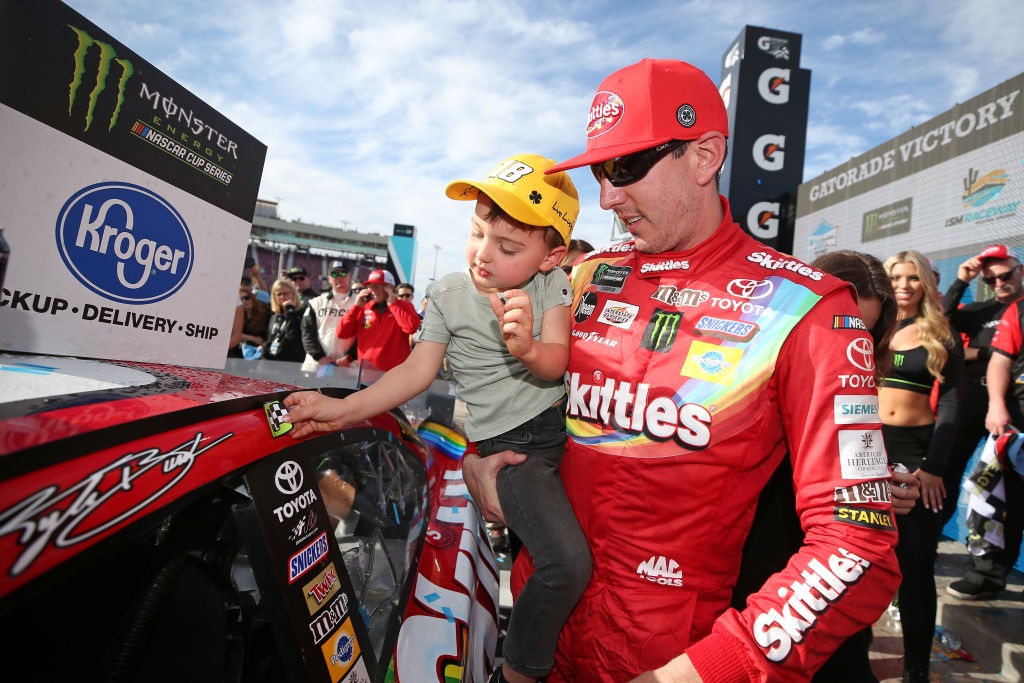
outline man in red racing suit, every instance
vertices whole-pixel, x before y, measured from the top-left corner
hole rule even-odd
[[[563,632],[556,671],[573,671],[579,680],[607,680],[581,672],[607,672],[607,679],[620,681],[663,664],[685,650],[704,680],[793,680],[810,675],[849,634],[877,619],[894,594],[899,578],[891,550],[897,536],[891,509],[881,490],[889,473],[878,420],[870,337],[853,323],[860,315],[843,283],[755,242],[732,223],[723,199],[726,217],[713,239],[687,252],[639,253],[630,242],[609,247],[578,264],[574,272],[574,317],[568,375],[567,447],[561,475],[595,558],[592,582]],[[757,496],[789,445],[798,509],[806,534],[805,547],[739,612],[727,610]]]
[[[604,124],[615,133],[615,111],[638,112],[632,81],[642,81],[656,99],[677,98],[667,107],[678,128],[696,119],[694,129],[658,133],[657,120],[646,140],[631,130],[632,149],[592,136],[587,153],[554,168],[595,164],[603,208],[613,208],[636,239],[595,251],[573,268],[574,315],[567,380],[567,447],[560,472],[593,554],[593,580],[561,633],[556,664],[547,681],[788,681],[808,679],[844,639],[878,619],[901,580],[893,551],[897,536],[885,481],[889,476],[878,415],[872,345],[847,284],[754,241],[732,221],[727,201],[715,190],[714,175],[724,158],[725,112],[713,83],[693,66],[669,60],[645,60],[608,77],[599,89],[591,115],[612,112]],[[797,506],[806,545],[738,611],[728,608],[741,553],[760,491],[788,449],[792,459]],[[688,173],[696,189],[685,187],[693,214],[662,223],[654,187],[673,184]],[[692,141],[677,155],[656,157],[666,137]],[[474,469],[501,466],[472,458],[463,467],[475,496]],[[519,555],[514,583],[528,570],[526,554]],[[669,230],[677,230],[683,238],[658,248]]]

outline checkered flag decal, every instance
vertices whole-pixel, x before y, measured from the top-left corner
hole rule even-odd
[[[288,412],[284,405],[279,401],[271,401],[263,404],[273,438],[277,438],[286,434],[294,427],[288,420]]]

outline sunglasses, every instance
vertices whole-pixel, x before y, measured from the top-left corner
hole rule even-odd
[[[249,295],[242,295],[241,298],[243,301],[247,301],[251,300],[252,297]]]
[[[331,277],[339,278],[340,277],[344,277],[348,275],[348,271],[343,269],[336,269],[338,270],[333,270],[329,273]]]
[[[629,155],[618,157],[590,166],[592,172],[599,183],[606,177],[614,187],[621,187],[629,185],[638,181],[645,177],[654,165],[664,157],[678,149],[685,149],[690,141],[673,140],[655,147]]]
[[[293,281],[302,281],[307,279],[307,275],[293,275],[289,278]]]
[[[997,280],[1001,283],[1005,283],[1010,281],[1017,269],[1022,266],[1019,265],[1006,272],[992,276],[983,276],[981,279],[987,286],[992,287],[995,285]]]
[[[396,298],[409,299],[413,298],[413,294],[398,294]]]

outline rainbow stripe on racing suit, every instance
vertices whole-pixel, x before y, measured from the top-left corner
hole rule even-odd
[[[691,251],[651,255],[636,252],[631,241],[601,249],[576,266],[567,409],[568,443],[561,476],[594,554],[593,581],[562,632],[553,680],[625,681],[687,652],[704,681],[789,681],[806,679],[844,638],[876,620],[895,594],[900,577],[893,549],[897,537],[886,481],[889,476],[878,418],[872,346],[847,285],[748,237],[733,223],[723,197],[726,218],[712,238]],[[791,449],[798,508],[807,542],[782,573],[774,575],[741,613],[728,608],[741,552],[760,490],[787,450]],[[528,562],[516,568],[518,582]]]

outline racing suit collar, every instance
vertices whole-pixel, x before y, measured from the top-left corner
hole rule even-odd
[[[739,250],[744,239],[744,234],[741,229],[733,220],[727,198],[719,195],[723,210],[723,220],[711,237],[692,249],[648,254],[635,251],[637,277],[646,279],[658,277],[667,272],[686,273],[696,275],[718,266],[726,256]]]

